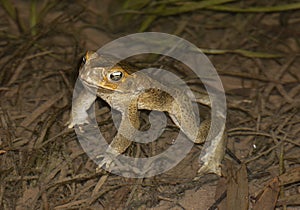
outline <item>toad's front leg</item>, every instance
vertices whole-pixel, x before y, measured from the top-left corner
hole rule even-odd
[[[103,158],[101,162],[98,165],[97,170],[99,170],[103,166],[109,167],[112,162],[114,161],[117,156],[125,152],[127,148],[131,145],[133,139],[140,126],[138,107],[137,99],[134,99],[129,102],[124,104],[125,109],[122,113],[122,120],[119,127],[117,135],[116,135],[106,151],[107,152],[96,157],[99,158]]]
[[[69,127],[67,128],[72,128],[76,125],[82,125],[89,122],[88,119],[88,115],[87,111],[92,105],[95,101],[97,97],[96,94],[89,91],[85,89],[83,89],[76,98],[73,99],[72,108],[69,121],[65,124]]]

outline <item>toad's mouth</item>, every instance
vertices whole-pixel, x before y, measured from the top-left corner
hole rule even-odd
[[[100,85],[93,83],[92,83],[87,80],[85,80],[81,78],[82,79],[80,79],[85,88],[92,92],[108,93],[119,92],[123,92],[121,91],[116,89],[112,89],[107,87],[103,87]]]

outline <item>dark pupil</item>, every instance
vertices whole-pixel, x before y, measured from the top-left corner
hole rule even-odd
[[[113,81],[119,81],[122,77],[122,72],[112,72],[114,73],[110,74],[110,79]]]

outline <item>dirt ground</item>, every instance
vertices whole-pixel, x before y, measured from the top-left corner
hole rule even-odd
[[[299,1],[286,0],[258,1],[253,0],[243,1],[232,0],[228,1],[126,1],[122,0],[82,1],[34,1],[1,0],[0,13],[0,157],[0,209],[8,210],[13,209],[148,209],[158,210],[169,209],[175,210],[184,209],[281,209],[300,209],[300,57],[300,8]],[[139,179],[121,177],[104,171],[94,172],[97,166],[82,149],[73,129],[67,129],[65,125],[69,118],[71,107],[73,89],[82,57],[87,50],[96,50],[106,43],[122,36],[143,31],[164,32],[182,37],[202,49],[210,59],[221,77],[227,98],[227,132],[228,138],[227,149],[222,168],[222,178],[212,174],[205,175],[198,180],[194,180],[199,166],[198,159],[201,149],[196,144],[185,159],[173,169],[155,177]],[[106,138],[110,141],[116,133],[112,120],[109,106],[99,99],[96,111],[100,128]],[[134,144],[125,152],[130,155],[140,148],[141,156],[148,157],[154,148],[163,149],[166,143],[156,143],[169,141],[178,131],[168,118],[168,129],[161,139],[151,144],[141,146]],[[174,67],[173,71],[182,76],[182,70]],[[169,65],[162,60],[163,67]],[[137,65],[144,65],[137,60]]]

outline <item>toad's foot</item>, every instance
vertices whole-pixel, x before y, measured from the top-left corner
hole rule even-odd
[[[65,125],[69,127],[67,128],[72,128],[76,125],[80,126],[86,124],[88,124],[90,122],[89,119],[87,112],[80,112],[82,113],[71,114],[70,118],[66,124]]]
[[[98,155],[100,156],[97,156],[98,159],[103,158],[103,159],[98,165],[96,169],[96,172],[99,172],[103,167],[108,168],[110,167],[113,161],[109,156],[102,155]]]
[[[110,167],[114,166],[114,162],[116,161],[116,157],[120,154],[118,153],[113,149],[108,149],[108,151],[106,151],[106,153],[102,155],[99,155],[95,158],[98,159],[102,159],[100,163],[98,165],[96,169],[96,172],[98,172],[104,167],[105,169],[109,169]]]
[[[227,138],[225,134],[220,133],[213,141],[209,147],[205,148],[202,148],[206,151],[204,151],[204,155],[199,159],[202,164],[199,170],[198,169],[197,177],[194,178],[194,180],[197,180],[202,176],[209,173],[213,173],[216,174],[220,176],[222,175],[221,170],[221,163],[225,153],[225,146]]]
[[[212,158],[212,159],[209,160],[204,163],[203,164],[200,168],[197,173],[198,177],[203,175],[206,174],[213,173],[218,175],[219,176],[223,175],[221,173],[221,163],[217,160]]]

